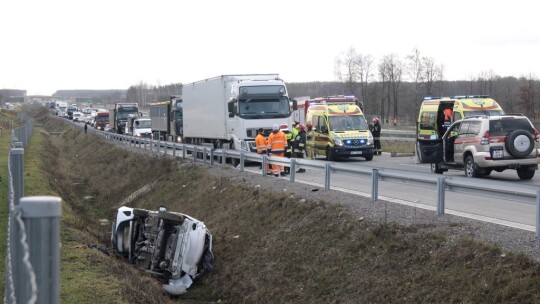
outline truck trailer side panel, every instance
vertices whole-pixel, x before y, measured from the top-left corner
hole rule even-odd
[[[224,78],[227,76],[222,76],[193,83],[184,86],[182,92],[184,112],[184,136],[194,138],[227,139],[227,129],[226,120],[228,116],[227,103],[230,94],[227,90]]]

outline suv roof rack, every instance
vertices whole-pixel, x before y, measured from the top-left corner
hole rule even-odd
[[[506,113],[501,115],[499,116],[526,116],[522,113]]]
[[[474,115],[472,116],[468,116],[463,118],[465,121],[465,119],[480,118],[488,118],[492,116],[488,115]]]

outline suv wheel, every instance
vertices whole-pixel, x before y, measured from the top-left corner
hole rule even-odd
[[[508,153],[512,156],[516,158],[524,158],[529,155],[532,151],[534,147],[534,141],[532,135],[528,132],[524,130],[515,130],[508,135],[505,145]]]
[[[170,221],[179,223],[183,223],[185,217],[179,214],[171,213],[167,211],[159,211],[158,214],[158,218]]]
[[[467,155],[465,162],[465,166],[464,171],[465,169],[465,175],[468,177],[478,177],[479,175],[479,171],[476,165],[472,156],[470,154],[468,157]]]
[[[529,170],[529,168],[527,167],[520,167],[516,169],[518,175],[521,180],[529,180],[533,178],[535,174],[535,170]]]

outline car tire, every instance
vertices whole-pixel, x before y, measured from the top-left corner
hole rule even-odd
[[[144,218],[148,217],[149,213],[149,211],[144,209],[134,208],[133,211],[133,215],[136,216]]]
[[[182,223],[185,219],[185,217],[184,216],[179,214],[173,213],[166,211],[159,211],[158,214],[158,218],[173,222]]]
[[[327,147],[326,152],[326,160],[329,161],[335,161],[335,156],[331,148],[329,147]]]
[[[528,132],[524,130],[515,130],[508,135],[505,145],[508,153],[512,156],[516,158],[525,158],[531,153],[534,148],[534,141],[532,135]]]
[[[441,174],[443,173],[443,171],[440,166],[440,163],[431,163],[431,171],[432,173]]]
[[[535,174],[536,170],[529,170],[529,168],[527,167],[520,167],[516,169],[518,175],[521,180],[529,180],[533,178]]]
[[[365,157],[366,162],[367,161],[371,161],[373,158],[373,154],[370,155]]]
[[[464,170],[467,177],[477,177],[481,174],[479,174],[479,170],[477,166],[474,161],[473,157],[470,155],[466,157],[465,162]]]

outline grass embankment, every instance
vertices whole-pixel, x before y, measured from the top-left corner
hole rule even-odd
[[[456,241],[443,234],[427,232],[422,226],[403,227],[390,223],[373,222],[367,219],[359,221],[338,205],[321,201],[302,202],[283,193],[273,193],[260,188],[251,188],[211,174],[201,167],[130,153],[106,143],[97,137],[68,128],[61,137],[45,136],[41,158],[52,186],[66,202],[69,212],[63,215],[63,251],[70,250],[70,255],[63,254],[62,267],[63,284],[66,276],[78,284],[62,285],[72,292],[84,292],[90,300],[79,298],[80,302],[95,302],[164,303],[168,302],[195,303],[209,302],[236,303],[396,303],[400,302],[425,303],[532,303],[540,301],[540,266],[521,254],[502,254],[498,248],[465,238]],[[166,205],[171,210],[182,212],[204,221],[214,236],[213,249],[216,269],[195,282],[186,295],[172,299],[163,294],[156,280],[115,258],[83,248],[89,241],[108,245],[108,236],[98,224],[100,217],[112,218],[120,202],[134,191],[151,184],[154,190],[134,198],[130,206],[155,210],[160,205]],[[63,298],[63,302],[71,303],[73,299]],[[223,176],[236,173],[225,170]],[[57,123],[50,123],[46,128],[53,128]],[[82,285],[77,291],[74,285]]]

